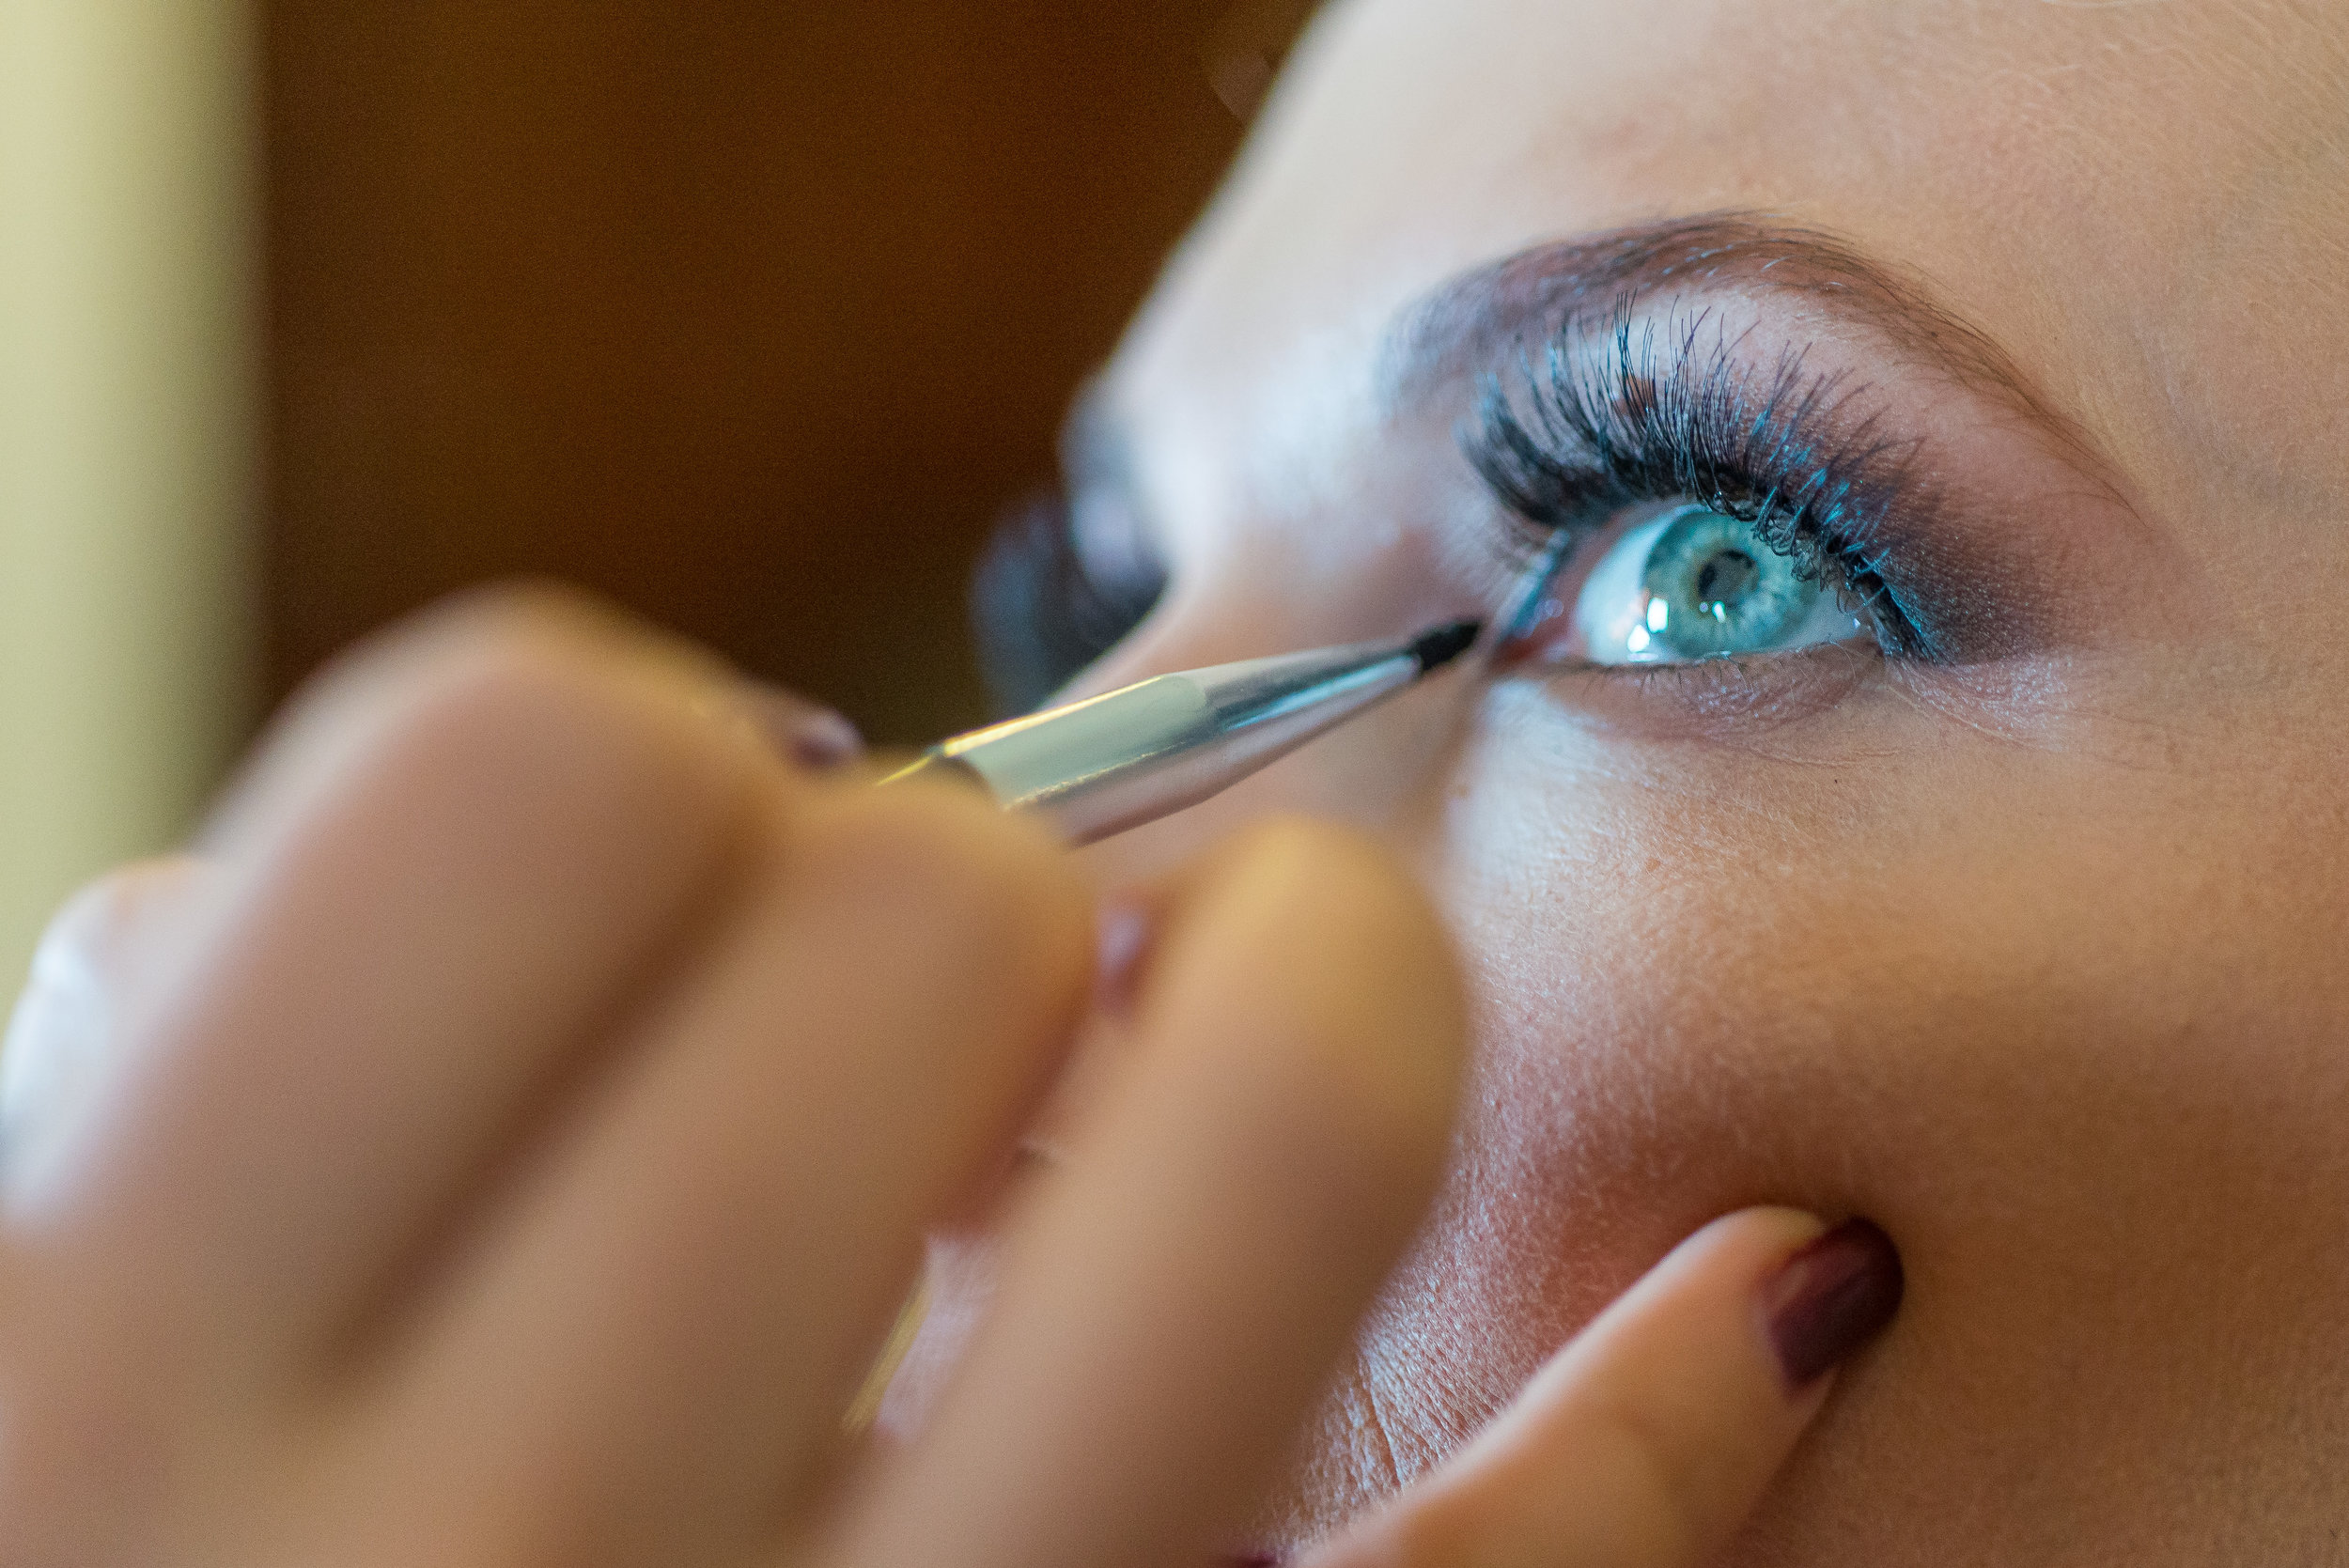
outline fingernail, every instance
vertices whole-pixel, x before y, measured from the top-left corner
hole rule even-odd
[[[1898,1250],[1886,1234],[1871,1221],[1855,1219],[1835,1227],[1794,1253],[1763,1287],[1763,1305],[1767,1329],[1790,1389],[1799,1391],[1875,1338],[1891,1321],[1903,1298],[1905,1280]]]
[[[857,760],[864,752],[863,738],[852,723],[836,711],[771,687],[752,687],[744,696],[744,706],[755,727],[776,752],[796,765],[816,771],[829,771]]]
[[[1112,1017],[1123,1017],[1129,1014],[1139,993],[1140,973],[1154,931],[1151,911],[1139,903],[1116,901],[1102,908],[1097,919],[1095,1007]]]
[[[829,708],[817,708],[801,715],[790,730],[789,742],[794,758],[811,768],[825,770],[845,766],[863,754],[864,745],[860,731],[844,716]]]

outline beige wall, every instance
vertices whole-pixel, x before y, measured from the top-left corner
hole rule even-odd
[[[254,401],[250,20],[235,0],[0,0],[0,999],[13,992],[44,915],[72,885],[111,862],[166,845],[186,828],[243,722],[250,683],[248,572]]]

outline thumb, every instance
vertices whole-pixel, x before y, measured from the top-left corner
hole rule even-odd
[[[1900,1256],[1883,1232],[1863,1219],[1827,1229],[1817,1219],[1790,1209],[1756,1208],[1720,1219],[1685,1242],[1540,1371],[1517,1402],[1450,1464],[1307,1560],[1305,1568],[1700,1568],[1726,1546],[1825,1400],[1835,1367],[1881,1331],[1897,1311],[1904,1287]]]

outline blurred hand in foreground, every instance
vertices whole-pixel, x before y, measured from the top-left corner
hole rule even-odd
[[[537,601],[450,612],[355,660],[296,708],[194,857],[118,873],[59,917],[12,1026],[0,1102],[0,1559],[16,1568],[72,1564],[796,1565],[1038,1568],[1206,1562],[1257,1493],[1433,1193],[1448,1146],[1464,1043],[1460,990],[1441,927],[1402,874],[1364,840],[1309,823],[1271,824],[1220,847],[1169,888],[1129,1005],[1132,1049],[1063,1172],[1014,1203],[1003,1289],[935,1416],[906,1449],[861,1448],[841,1419],[918,1269],[925,1228],[989,1200],[1088,1003],[1095,915],[1080,861],[972,797],[808,771],[854,750],[833,722],[580,609]],[[1833,1365],[1889,1319],[1900,1293],[1897,1257],[1873,1229],[1755,1209],[1709,1226],[1586,1331],[1467,1453],[1313,1558],[1314,1568],[1694,1567],[1720,1549],[1824,1398]]]

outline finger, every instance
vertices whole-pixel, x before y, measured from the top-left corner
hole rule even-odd
[[[203,862],[183,854],[120,866],[77,893],[55,915],[36,948],[25,988],[15,1004],[0,1051],[0,1181],[22,1182],[51,1149],[77,1111],[87,1103],[120,1032],[120,1017],[141,976],[152,969],[161,947],[188,913],[204,872]]]
[[[390,1488],[439,1498],[454,1539],[506,1540],[519,1560],[723,1560],[767,1535],[776,1502],[837,1450],[844,1412],[918,1269],[925,1227],[1004,1158],[1067,1040],[1090,978],[1090,900],[1076,862],[1036,829],[957,788],[828,793],[774,833],[723,928],[624,1048],[623,1065],[524,1184],[422,1331],[422,1352],[366,1466]]]
[[[1125,1079],[1015,1227],[1000,1295],[930,1428],[854,1512],[826,1564],[1043,1568],[1196,1562],[1243,1509],[1345,1346],[1355,1320],[1418,1220],[1447,1151],[1463,1030],[1458,983],[1440,927],[1406,878],[1367,844],[1332,829],[1285,824],[1255,833],[1212,862],[1168,913],[1134,1017],[1136,1047]]]
[[[1722,1219],[1687,1241],[1545,1368],[1513,1407],[1448,1467],[1308,1560],[1308,1568],[1693,1568],[1716,1560],[1825,1400],[1834,1367],[1882,1329],[1896,1311],[1904,1286],[1898,1254],[1878,1229],[1859,1220],[1825,1234],[1812,1217],[1785,1209],[1755,1209]]]
[[[787,784],[748,738],[708,718],[723,703],[722,683],[583,613],[540,604],[468,611],[398,640],[332,683],[288,723],[213,838],[219,872],[171,971],[142,990],[118,1079],[41,1188],[17,1194],[19,1251],[37,1251],[61,1299],[103,1301],[122,1316],[245,1347],[259,1363],[286,1364],[285,1346],[337,1333],[416,1251],[552,1087],[670,956],[680,932],[722,888],[751,802]]]

